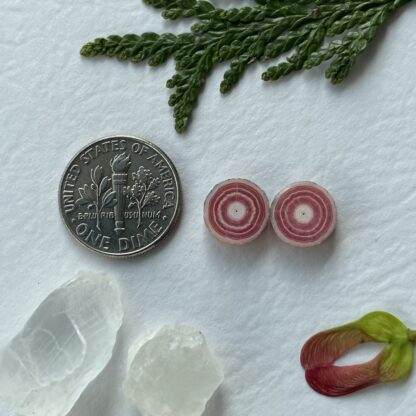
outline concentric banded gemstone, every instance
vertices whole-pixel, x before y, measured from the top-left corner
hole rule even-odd
[[[204,208],[204,219],[207,227],[212,234],[219,240],[226,243],[238,245],[244,244],[252,241],[259,236],[266,226],[268,222],[269,214],[269,203],[265,194],[260,188],[250,181],[242,179],[230,179],[216,185],[206,198]]]
[[[271,213],[271,219],[272,225],[277,235],[284,241],[292,245],[302,247],[318,245],[326,239],[334,231],[336,223],[336,206],[330,194],[322,187],[312,182],[299,182],[291,185],[276,196],[272,204]]]

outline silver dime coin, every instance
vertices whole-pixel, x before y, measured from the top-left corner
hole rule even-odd
[[[175,167],[166,154],[153,144],[142,139],[130,136],[115,136],[101,139],[92,143],[80,151],[69,163],[62,178],[59,191],[59,202],[61,214],[67,227],[73,236],[85,246],[96,252],[115,257],[128,257],[146,252],[156,246],[168,233],[174,225],[179,213],[181,201],[180,183]]]

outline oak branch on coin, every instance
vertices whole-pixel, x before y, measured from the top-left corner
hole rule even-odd
[[[103,176],[103,170],[101,166],[96,166],[95,169],[90,169],[90,177],[92,182],[90,185],[86,184],[78,190],[80,197],[76,202],[80,205],[87,205],[88,209],[94,209],[96,213],[96,226],[98,230],[101,230],[100,216],[104,208],[109,208],[113,207],[117,204],[116,193],[111,187],[111,179],[107,176]]]
[[[159,35],[155,33],[131,34],[96,39],[82,47],[81,55],[91,57],[102,55],[135,62],[146,61],[152,66],[161,65],[172,55],[176,62],[176,73],[167,82],[167,87],[176,90],[169,98],[169,105],[173,107],[176,130],[180,133],[186,131],[191,115],[208,74],[215,64],[226,61],[230,61],[230,67],[225,73],[220,88],[221,93],[227,93],[236,85],[248,65],[257,61],[261,62],[279,58],[283,54],[290,54],[286,60],[268,68],[262,75],[264,81],[276,80],[295,71],[312,68],[326,61],[331,61],[324,74],[335,84],[340,83],[349,73],[357,58],[373,39],[384,22],[399,8],[410,0],[265,0],[255,0],[256,5],[252,7],[222,9],[205,0],[143,0],[147,4],[163,10],[162,15],[165,19],[195,18],[200,21],[193,25],[190,32],[177,35],[169,33]]]

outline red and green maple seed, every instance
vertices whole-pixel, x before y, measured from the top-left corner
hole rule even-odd
[[[336,328],[318,333],[309,339],[302,348],[300,360],[305,372],[305,378],[310,387],[319,393],[328,396],[343,396],[372,385],[385,382],[396,381],[408,375],[413,365],[413,344],[416,339],[416,331],[409,330],[402,322],[389,313],[383,312],[372,312],[358,320]],[[382,343],[386,344],[381,352],[371,360],[362,364],[341,366],[335,365],[336,360],[358,345],[366,342]]]

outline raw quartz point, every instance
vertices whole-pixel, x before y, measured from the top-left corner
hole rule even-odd
[[[82,272],[75,279],[52,292],[35,311],[22,330],[1,353],[0,362],[0,396],[18,415],[31,416],[64,416],[69,412],[85,388],[104,368],[111,358],[118,331],[122,323],[123,313],[118,286],[114,281],[98,274]]]
[[[200,416],[204,411],[208,401],[222,382],[224,377],[222,369],[217,359],[209,349],[205,337],[199,331],[185,325],[178,325],[171,327],[165,326],[151,339],[140,348],[133,358],[124,387],[125,394],[130,401],[135,404],[143,416]]]

